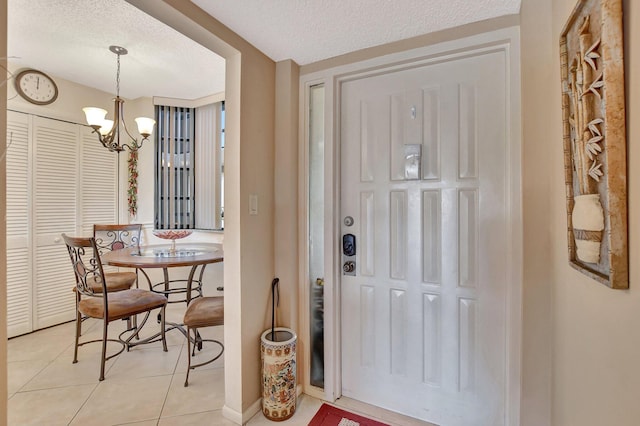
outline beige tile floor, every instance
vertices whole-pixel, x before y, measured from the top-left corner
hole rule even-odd
[[[136,426],[203,425],[233,425],[221,412],[224,402],[224,356],[213,363],[190,372],[189,388],[183,386],[186,369],[186,349],[185,338],[177,329],[167,333],[168,352],[163,352],[160,342],[133,348],[107,362],[104,382],[98,382],[100,350],[100,343],[85,345],[79,349],[79,362],[72,365],[74,324],[68,323],[8,340],[8,422],[9,426],[44,425],[132,425]],[[336,404],[348,409],[380,420],[395,426],[423,426],[427,424],[346,398],[341,398]],[[295,425],[307,425],[323,402],[304,394],[299,400],[295,416],[278,424]],[[101,338],[101,322],[90,320],[83,324],[84,338]],[[168,321],[180,321],[184,311],[183,304],[173,304],[168,307]],[[223,340],[222,326],[202,329],[203,336]],[[253,426],[276,424],[259,413],[246,424]],[[125,323],[118,320],[110,325],[110,336],[116,336],[119,331],[124,329]],[[196,357],[203,359],[213,353],[214,345],[208,344]],[[150,331],[158,326],[154,319],[148,323]],[[114,344],[109,349],[116,350],[118,345]]]

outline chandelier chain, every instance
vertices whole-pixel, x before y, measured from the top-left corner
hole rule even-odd
[[[119,97],[120,85],[120,54],[117,54],[117,69],[116,88],[116,93],[117,97]]]

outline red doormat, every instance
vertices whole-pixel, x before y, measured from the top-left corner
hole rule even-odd
[[[336,407],[327,404],[323,404],[311,421],[307,426],[389,426],[389,425],[364,417],[348,412]]]

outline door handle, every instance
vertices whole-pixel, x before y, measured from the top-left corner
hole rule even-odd
[[[346,261],[343,266],[343,270],[345,273],[346,274],[354,273],[355,271],[355,262],[351,261]]]

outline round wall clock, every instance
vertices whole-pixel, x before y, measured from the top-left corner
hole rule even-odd
[[[16,76],[15,81],[16,90],[23,98],[32,103],[38,105],[47,105],[52,103],[57,99],[58,93],[58,89],[56,84],[52,78],[40,71],[32,69],[27,69],[22,71]]]

